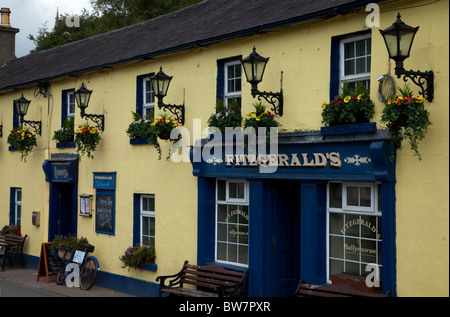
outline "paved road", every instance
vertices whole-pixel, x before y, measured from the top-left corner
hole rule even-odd
[[[0,279],[0,297],[65,297],[62,295],[40,289],[35,287],[24,285],[18,283],[7,279]]]

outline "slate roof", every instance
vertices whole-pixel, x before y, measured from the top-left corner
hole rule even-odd
[[[51,80],[60,77],[124,63],[142,58],[146,58],[224,39],[247,34],[320,16],[333,15],[343,11],[363,6],[372,1],[338,0],[206,0],[186,8],[130,26],[44,51],[28,55],[13,61],[0,68],[0,92]]]

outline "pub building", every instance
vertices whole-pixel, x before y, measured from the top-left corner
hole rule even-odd
[[[244,295],[251,297],[291,297],[301,281],[314,285],[348,285],[364,292],[396,296],[448,296],[448,160],[449,156],[448,57],[448,1],[407,0],[371,1],[331,0],[304,1],[294,0],[205,0],[181,10],[97,36],[16,58],[14,44],[21,13],[1,7],[0,44],[0,225],[20,225],[21,233],[27,237],[24,248],[26,268],[39,269],[43,243],[51,243],[58,234],[87,238],[101,267],[94,284],[141,296],[159,296],[158,276],[177,274],[186,260],[195,265],[216,264],[231,270],[248,271]],[[389,97],[404,86],[405,80],[427,111],[431,122],[425,137],[419,141],[420,160],[410,145],[404,129],[400,149],[394,149],[388,125],[380,121]],[[369,122],[333,126],[323,121],[324,106],[343,93],[346,84],[352,92],[360,82],[366,88],[375,109]],[[249,129],[227,129],[221,134],[204,131],[212,118],[236,113],[236,103],[243,118],[260,119],[253,105],[261,102],[280,125],[265,139],[259,130],[256,139]],[[129,133],[136,125],[154,125],[167,119],[183,137],[175,143],[158,135],[158,141]],[[137,268],[124,267],[120,259],[130,246],[154,246],[156,259]],[[72,121],[75,137],[87,132],[100,137],[95,149],[84,153],[75,139],[62,141],[54,138],[57,131],[64,131]],[[31,151],[25,153],[10,144],[10,133],[17,138],[33,137],[37,141]],[[28,130],[23,135],[9,132],[21,126]]]
[[[360,277],[370,274],[366,270],[367,265],[375,265],[379,268],[380,289],[365,288],[367,291],[382,291],[386,293],[395,291],[395,160],[392,161],[390,144],[386,131],[329,135],[309,131],[278,134],[278,153],[258,154],[226,154],[225,143],[220,151],[223,156],[197,162],[193,159],[196,151],[203,151],[203,146],[194,147],[192,154],[194,176],[198,177],[198,262],[204,264],[219,261],[230,262],[247,267],[251,273],[249,288],[254,296],[291,296],[301,278],[309,283],[320,285],[330,282],[347,282],[362,290],[367,282]],[[237,144],[234,150],[239,152]]]

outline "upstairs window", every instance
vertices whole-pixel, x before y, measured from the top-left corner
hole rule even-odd
[[[225,63],[224,71],[225,75],[224,82],[225,82],[224,93],[224,104],[227,109],[230,103],[231,104],[233,97],[240,105],[241,103],[242,70],[240,61],[234,61]]]
[[[360,36],[342,39],[339,46],[340,54],[340,87],[342,88],[344,82],[349,82],[349,91],[354,91],[358,81],[365,83],[366,89],[370,90],[371,50],[371,38],[370,34]]]
[[[150,77],[148,77],[144,79],[143,90],[143,118],[150,117],[150,118],[154,118],[154,102],[155,98],[154,93],[153,86],[151,83]]]

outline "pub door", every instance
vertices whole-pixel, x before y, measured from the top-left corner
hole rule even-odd
[[[291,180],[281,180],[279,181],[274,181],[272,186],[273,216],[273,237],[272,241],[273,249],[273,297],[283,297],[290,296],[294,293],[299,280],[300,272],[300,185],[297,181]]]
[[[51,183],[50,198],[49,230],[49,241],[53,241],[55,235],[76,235],[77,221],[77,188],[76,184]]]

